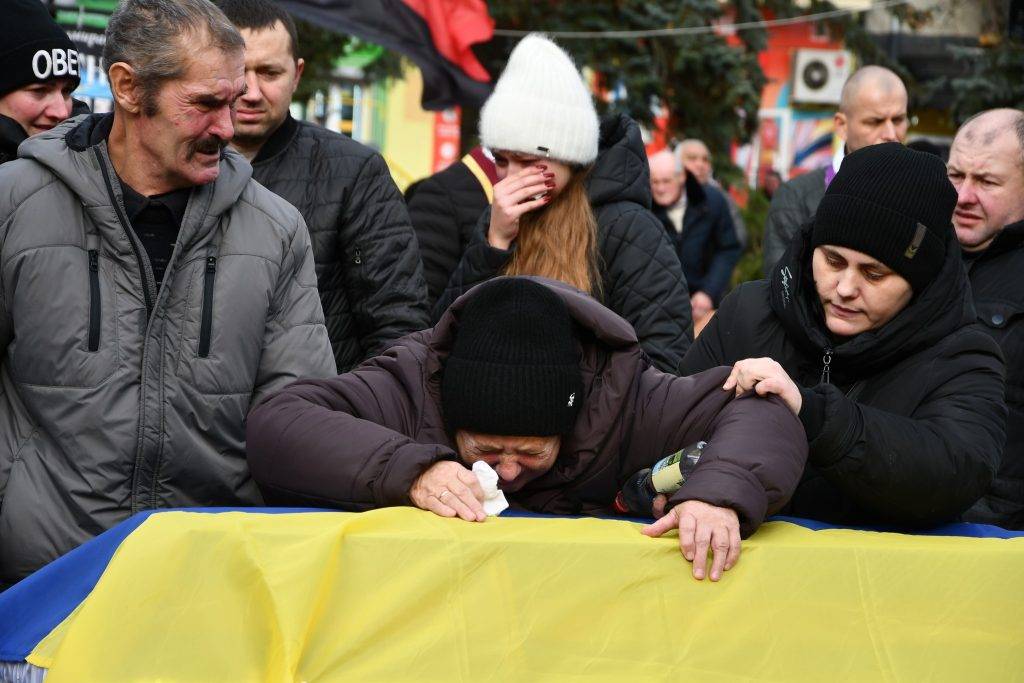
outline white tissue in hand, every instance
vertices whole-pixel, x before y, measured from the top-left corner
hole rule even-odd
[[[486,462],[478,460],[473,464],[472,469],[480,484],[485,496],[483,503],[485,513],[489,516],[496,516],[509,507],[503,492],[498,489],[499,475]]]

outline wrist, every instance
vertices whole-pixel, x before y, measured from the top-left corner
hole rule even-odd
[[[505,251],[509,250],[512,242],[512,238],[507,238],[499,235],[497,231],[492,228],[488,230],[487,241],[491,247]]]
[[[798,416],[804,427],[808,441],[813,441],[821,432],[825,419],[825,398],[812,388],[800,387],[801,405]]]

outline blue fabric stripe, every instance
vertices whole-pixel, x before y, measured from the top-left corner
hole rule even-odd
[[[829,524],[813,520],[783,516],[773,516],[768,521],[783,521],[791,523],[813,530],[840,529],[846,529],[881,532],[888,532],[915,535],[1009,539],[1013,538],[1024,537],[1024,531],[1012,531],[990,525],[970,523],[952,523],[928,529],[917,529],[893,526],[871,526],[855,527]]]
[[[0,594],[0,661],[24,661],[39,642],[63,621],[92,591],[119,545],[152,514],[170,510],[150,510],[137,514],[72,551]],[[1006,538],[1024,537],[1024,532],[1015,532],[988,525],[956,523],[925,531],[878,527],[864,527],[859,530],[900,532],[925,535]],[[183,511],[202,513],[215,513],[237,511],[260,513],[332,512],[328,510],[304,508],[190,508]],[[848,528],[805,519],[777,516],[771,521],[784,521],[814,530]],[[509,509],[502,516],[543,518],[556,516]],[[649,524],[650,519],[608,517]]]

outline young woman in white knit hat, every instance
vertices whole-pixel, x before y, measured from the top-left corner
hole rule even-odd
[[[596,297],[633,325],[643,349],[660,369],[674,373],[691,340],[691,323],[688,290],[680,265],[659,221],[650,211],[651,201],[646,157],[638,125],[626,116],[616,114],[599,122],[589,91],[571,59],[559,46],[541,35],[531,34],[518,43],[480,116],[480,142],[493,153],[500,180],[494,187],[494,196],[434,312],[437,318],[453,300],[473,286],[497,275],[538,275],[564,281]]]

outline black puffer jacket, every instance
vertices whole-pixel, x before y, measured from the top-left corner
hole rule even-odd
[[[810,271],[809,233],[805,230],[767,280],[746,283],[729,295],[684,359],[681,372],[687,374],[753,357],[771,357],[781,364],[798,385],[805,388],[801,419],[807,428],[810,450],[807,468],[786,513],[843,524],[885,524],[927,526],[955,520],[986,491],[1000,461],[1006,415],[1002,359],[998,347],[977,323],[957,243],[952,239],[941,274],[900,313],[880,329],[855,336],[841,343],[829,338]],[[831,383],[822,383],[824,357],[830,357]]]
[[[1000,346],[1006,360],[1006,400],[1009,410],[1006,428],[1007,437],[1000,468],[989,492],[964,517],[970,521],[993,524],[1012,529],[1024,529],[1024,278],[1024,221],[1006,226],[989,247],[978,257],[967,262],[968,271],[979,321]]]
[[[601,124],[599,154],[588,180],[588,191],[598,224],[598,245],[602,267],[604,304],[634,326],[643,350],[660,370],[674,373],[692,340],[692,324],[688,289],[679,260],[660,222],[652,213],[648,165],[638,125],[625,115],[607,117]],[[450,280],[447,289],[434,308],[434,318],[439,318],[454,300],[473,286],[498,275],[513,253],[492,247],[485,241],[490,215],[489,209],[482,215],[472,241]]]
[[[253,163],[253,178],[297,207],[307,223],[312,242],[319,290],[329,334],[339,373],[347,370],[364,359],[378,354],[390,341],[428,326],[425,285],[417,245],[401,195],[382,157],[360,143],[307,122],[297,122],[289,116],[259,152]]]
[[[408,188],[405,196],[410,217],[420,249],[428,292],[428,301],[431,308],[443,293],[451,275],[468,245],[481,214],[488,207],[492,182],[476,156],[468,155],[444,170],[418,182]],[[493,168],[493,164],[480,154],[481,158]],[[474,165],[480,176],[469,165]]]

